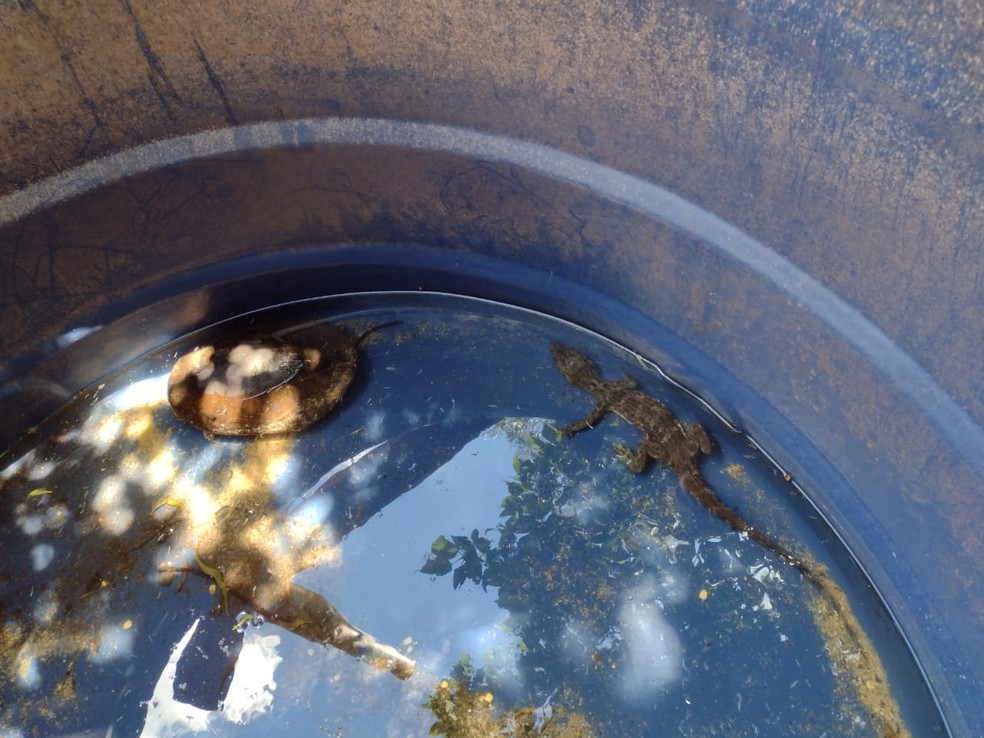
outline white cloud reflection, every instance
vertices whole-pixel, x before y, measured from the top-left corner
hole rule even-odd
[[[178,662],[191,641],[201,621],[196,619],[174,649],[156,684],[153,696],[147,706],[147,715],[140,738],[176,738],[207,731],[211,734],[224,734],[233,730],[231,724],[241,725],[271,710],[277,685],[274,674],[282,659],[278,652],[280,637],[276,635],[262,635],[253,628],[247,629],[229,690],[220,710],[209,711],[177,701],[173,696]]]

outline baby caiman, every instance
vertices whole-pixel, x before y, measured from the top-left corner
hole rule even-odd
[[[736,530],[744,534],[799,570],[809,579],[817,584],[817,575],[803,561],[784,546],[753,527],[711,489],[700,472],[698,459],[712,450],[712,441],[704,429],[698,422],[682,423],[662,402],[640,390],[635,379],[626,376],[618,380],[606,380],[602,378],[596,365],[581,352],[555,341],[550,348],[553,359],[564,378],[573,385],[592,394],[597,404],[586,417],[563,428],[560,432],[566,437],[592,427],[609,412],[615,413],[642,433],[642,438],[635,450],[625,450],[623,455],[626,465],[637,474],[643,472],[651,459],[664,466],[676,475],[684,489],[706,509]]]
[[[711,489],[700,472],[698,460],[712,449],[711,439],[699,423],[684,424],[660,401],[638,389],[637,381],[627,376],[617,380],[603,380],[596,365],[581,352],[555,341],[550,350],[557,367],[568,382],[594,396],[597,404],[585,418],[562,428],[562,435],[569,436],[591,427],[609,412],[614,412],[642,433],[642,438],[634,451],[626,449],[623,454],[626,465],[637,474],[644,471],[650,459],[660,463],[676,475],[685,490],[710,512],[739,532],[743,533],[798,570],[820,593],[840,617],[846,632],[854,641],[855,658],[873,673],[884,675],[884,669],[873,647],[853,613],[843,592],[821,564],[813,564],[793,554],[787,547],[754,528]],[[887,715],[883,717],[884,737],[910,735],[901,725],[896,714],[894,724]]]

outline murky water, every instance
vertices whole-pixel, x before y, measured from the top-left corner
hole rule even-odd
[[[4,461],[0,479],[2,515],[0,736],[317,736],[489,736],[761,735],[862,736],[944,735],[917,672],[865,582],[793,487],[750,446],[635,356],[566,324],[488,303],[436,296],[382,295],[285,307],[187,337],[141,359],[86,391]],[[330,415],[300,436],[213,440],[175,417],[167,402],[167,377],[175,358],[197,346],[313,320],[330,320],[354,334],[397,319],[362,342],[355,381]],[[839,607],[794,567],[713,516],[690,496],[671,472],[653,462],[641,475],[626,468],[623,449],[639,442],[639,431],[612,414],[570,439],[558,430],[586,415],[596,400],[561,377],[548,348],[558,339],[591,357],[607,380],[629,374],[684,421],[703,423],[716,446],[700,467],[710,487],[755,527],[794,551],[846,592],[852,608]],[[403,681],[366,651],[361,659],[323,642],[337,611],[353,626],[414,662],[414,675]]]

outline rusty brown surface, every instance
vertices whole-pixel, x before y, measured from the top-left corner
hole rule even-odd
[[[653,179],[701,203],[780,250],[861,308],[928,366],[954,395],[982,417],[978,378],[963,368],[984,363],[980,331],[951,328],[975,323],[974,299],[982,292],[977,242],[984,225],[981,170],[984,154],[984,71],[974,43],[984,34],[983,17],[971,7],[905,14],[876,3],[848,3],[791,14],[768,2],[746,2],[730,9],[715,3],[560,3],[502,9],[495,3],[204,3],[188,5],[124,2],[8,3],[0,16],[0,100],[4,101],[0,146],[0,185],[7,190],[105,154],[167,136],[242,122],[311,116],[377,116],[442,122],[491,129],[572,150]]]

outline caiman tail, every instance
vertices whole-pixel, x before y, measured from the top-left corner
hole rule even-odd
[[[721,520],[737,531],[744,534],[798,570],[808,579],[819,586],[815,572],[801,559],[780,543],[774,540],[749,524],[733,509],[720,499],[698,474],[690,472],[680,475],[680,480],[685,490],[700,504]]]
[[[851,635],[859,645],[867,643],[867,638],[848,605],[843,592],[822,566],[813,567],[782,544],[750,525],[733,509],[720,499],[704,481],[699,474],[688,472],[680,475],[682,486],[700,504],[721,520],[739,532],[744,534],[798,570],[820,593],[830,604],[842,619]]]

